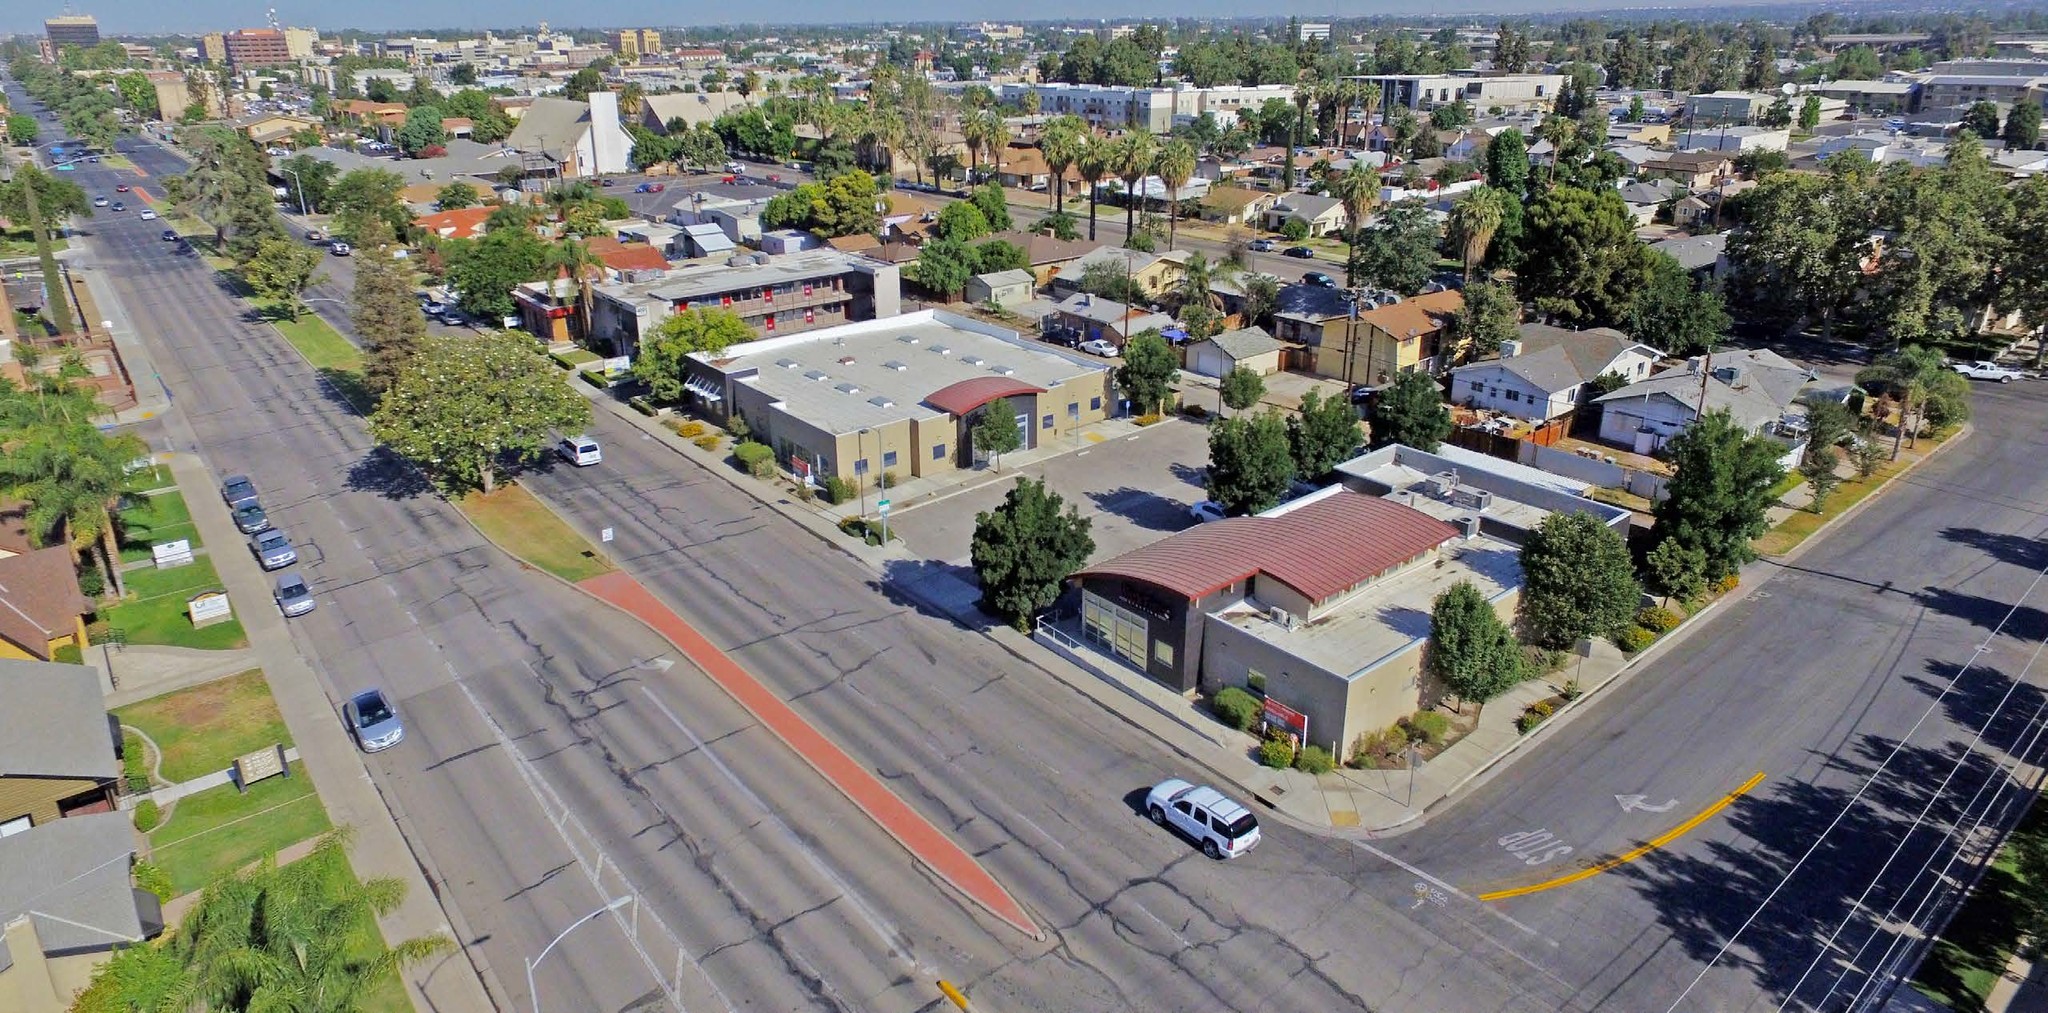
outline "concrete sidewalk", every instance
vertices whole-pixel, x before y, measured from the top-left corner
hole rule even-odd
[[[258,667],[254,653],[248,649],[230,650],[206,650],[158,645],[119,646],[102,644],[90,648],[100,654],[100,669],[112,675],[113,687],[106,694],[107,705],[111,710],[177,690],[204,684]]]

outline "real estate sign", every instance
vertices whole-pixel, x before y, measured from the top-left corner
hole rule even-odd
[[[232,618],[231,604],[226,593],[219,591],[209,591],[188,599],[188,613],[195,626],[202,626],[214,622]]]

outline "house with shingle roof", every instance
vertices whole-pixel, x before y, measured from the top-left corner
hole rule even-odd
[[[1189,346],[1186,353],[1187,370],[1200,375],[1220,378],[1239,368],[1249,369],[1263,377],[1280,371],[1283,352],[1287,346],[1259,327],[1246,327],[1220,333]]]
[[[8,658],[49,661],[64,647],[84,648],[87,644],[84,617],[94,611],[94,604],[82,594],[77,580],[74,551],[65,544],[0,556],[0,659]]]
[[[1517,339],[1504,342],[1499,355],[1450,370],[1449,400],[1539,423],[1568,415],[1578,406],[1586,383],[1609,372],[1630,380],[1647,378],[1662,353],[1610,327],[1578,331],[1537,323],[1521,324]]]
[[[1258,223],[1263,217],[1280,199],[1277,193],[1238,186],[1215,186],[1203,195],[1198,202],[1201,220],[1229,225],[1252,225]]]
[[[1767,349],[1737,349],[1689,359],[1684,366],[1667,370],[1594,399],[1602,408],[1599,439],[1644,454],[1653,453],[1706,412],[1724,410],[1746,431],[1758,433],[1770,430],[1786,417],[1804,415],[1798,400],[1818,375]]]
[[[44,661],[0,659],[0,731],[0,838],[26,828],[54,822],[71,815],[113,810],[121,770],[116,749],[118,737],[106,711],[97,670],[81,665]]]
[[[70,1008],[77,992],[117,950],[156,937],[164,930],[164,916],[156,896],[136,887],[133,877],[136,833],[127,813],[104,812],[60,820],[14,833],[0,834],[0,1004],[15,1013],[56,1013]]]

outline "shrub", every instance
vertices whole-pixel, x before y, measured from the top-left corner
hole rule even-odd
[[[736,439],[743,440],[751,437],[751,428],[744,416],[735,412],[728,420],[725,429]]]
[[[152,800],[145,799],[135,807],[133,819],[137,831],[147,834],[155,829],[161,823],[161,814],[159,806]]]
[[[1240,731],[1249,731],[1256,723],[1263,709],[1261,702],[1246,690],[1234,686],[1222,688],[1210,701],[1210,707],[1223,722]]]
[[[821,484],[824,497],[828,503],[838,505],[855,498],[861,493],[855,482],[836,476],[827,476]]]
[[[878,487],[884,489],[888,489],[892,488],[898,484],[900,480],[894,471],[883,471],[879,476],[877,480]]]
[[[706,433],[706,426],[701,421],[690,420],[678,424],[674,427],[677,434],[685,439],[694,439]]]
[[[548,355],[551,360],[561,368],[566,370],[576,368],[574,363],[559,353],[550,352]]]
[[[160,903],[168,901],[174,894],[175,889],[168,873],[156,864],[146,861],[136,861],[131,870],[137,887],[156,896]]]
[[[733,456],[744,471],[757,478],[765,478],[772,474],[774,467],[774,454],[772,448],[765,444],[751,441],[742,441],[733,449]],[[715,436],[705,437],[700,436],[699,439],[715,439]]]
[[[1295,749],[1288,740],[1281,738],[1273,738],[1263,741],[1259,748],[1259,762],[1264,766],[1276,769],[1284,769],[1292,766],[1295,758]]]
[[[1449,717],[1437,711],[1419,711],[1408,719],[1407,726],[1410,735],[1429,745],[1441,745],[1449,729]]]
[[[1516,721],[1518,731],[1526,734],[1554,714],[1555,706],[1548,698],[1529,705]]]
[[[1641,626],[1655,633],[1662,634],[1676,628],[1683,619],[1673,610],[1657,606],[1646,606],[1637,613],[1636,622]]]
[[[599,389],[608,389],[609,381],[602,373],[592,370],[582,370],[578,373],[587,384]]]
[[[722,443],[722,437],[716,434],[709,434],[698,437],[693,441],[699,448],[708,452],[715,452]]]
[[[1613,638],[1614,643],[1625,653],[1633,654],[1646,648],[1655,641],[1658,634],[1641,626],[1630,626],[1616,633]]]
[[[1302,748],[1293,760],[1295,768],[1312,775],[1326,774],[1335,769],[1335,762],[1327,750],[1317,745],[1309,745]]]
[[[1350,761],[1353,766],[1369,769],[1399,768],[1405,765],[1405,753],[1410,741],[1409,730],[1400,723],[1383,730],[1363,733],[1353,742]]]
[[[81,594],[90,599],[99,599],[106,591],[104,575],[98,566],[87,564],[79,567],[76,571]]]
[[[1738,575],[1730,574],[1713,583],[1711,588],[1713,593],[1717,595],[1723,595],[1733,591],[1740,585],[1740,579]]]
[[[1137,416],[1134,420],[1135,424],[1141,427],[1147,427],[1156,424],[1162,420],[1162,416],[1157,413],[1147,413]]]
[[[658,410],[643,397],[635,397],[628,400],[632,408],[644,416],[653,417],[658,414]]]
[[[1307,224],[1298,219],[1290,219],[1282,224],[1280,231],[1281,235],[1291,241],[1298,243],[1308,238],[1309,228]]]
[[[123,730],[122,735],[122,751],[123,773],[127,791],[134,794],[148,793],[152,787],[148,773],[143,741],[137,732]]]

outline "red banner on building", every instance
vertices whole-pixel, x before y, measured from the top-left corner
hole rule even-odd
[[[1308,724],[1306,715],[1268,696],[1264,700],[1262,717],[1266,723],[1283,727],[1294,731],[1303,742],[1307,741]]]

